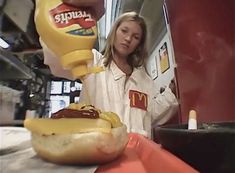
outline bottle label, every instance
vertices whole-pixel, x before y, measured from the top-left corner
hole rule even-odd
[[[54,24],[57,28],[64,28],[68,27],[72,25],[78,25],[78,28],[74,29],[74,28],[68,31],[67,32],[67,33],[77,35],[94,35],[94,33],[91,28],[96,25],[96,21],[93,19],[91,15],[88,11],[84,10],[71,6],[67,5],[62,3],[53,9],[50,10],[49,13]]]

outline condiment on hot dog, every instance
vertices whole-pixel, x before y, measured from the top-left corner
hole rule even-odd
[[[126,126],[122,124],[118,116],[112,112],[102,112],[90,105],[75,104],[71,104],[68,108],[60,110],[51,116],[51,118],[26,119],[24,122],[24,126],[31,131],[32,137],[32,145],[37,154],[44,159],[55,163],[64,164],[96,164],[105,163],[115,159],[123,152],[128,140]]]
[[[86,106],[82,106],[81,109],[64,109],[60,110],[57,112],[52,114],[51,118],[55,119],[64,118],[92,118],[96,119],[94,118],[99,118],[99,113],[101,112],[97,110],[92,106],[88,106],[90,107],[88,110]]]

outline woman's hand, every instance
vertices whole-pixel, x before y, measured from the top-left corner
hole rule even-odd
[[[103,15],[105,11],[104,4],[104,0],[62,0],[63,2],[74,6],[81,7],[90,7],[94,10],[95,14],[94,15],[97,21],[98,20],[103,16]]]
[[[172,93],[176,96],[177,92],[176,93],[176,89],[177,91],[175,81],[176,80],[172,79],[168,87],[171,89]],[[163,87],[160,87],[160,88],[159,92],[162,93],[165,91],[166,87],[167,86]]]
[[[169,87],[175,96],[176,96],[177,93],[176,92],[177,88],[176,90],[176,85],[174,79],[172,79],[169,85]]]

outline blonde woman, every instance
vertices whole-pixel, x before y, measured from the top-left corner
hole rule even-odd
[[[130,132],[138,133],[151,138],[151,125],[153,121],[159,125],[165,123],[175,113],[177,106],[177,101],[174,95],[169,88],[166,88],[164,92],[160,94],[157,91],[154,83],[145,70],[145,62],[147,57],[146,44],[147,29],[144,19],[135,12],[129,12],[121,15],[114,24],[107,39],[106,45],[103,52],[101,53],[94,49],[93,51],[94,57],[93,62],[91,62],[90,66],[102,66],[105,70],[99,73],[86,75],[81,79],[83,84],[83,89],[80,96],[80,102],[94,105],[96,107],[105,111],[112,111],[118,114],[120,118],[126,125],[129,133]],[[45,59],[49,62],[52,57],[45,53]],[[52,68],[56,65],[50,62],[49,66]],[[62,68],[59,73],[62,74]]]

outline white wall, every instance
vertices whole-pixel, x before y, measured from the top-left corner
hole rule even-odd
[[[169,35],[166,33],[163,38],[153,51],[150,56],[147,62],[147,70],[150,75],[151,75],[152,79],[156,82],[157,86],[157,90],[159,90],[161,86],[162,87],[168,86],[170,82],[174,77],[175,76],[174,71],[175,63],[173,55],[173,48],[171,44]],[[160,64],[160,60],[159,51],[162,46],[166,41],[169,59],[169,69],[162,73]]]

